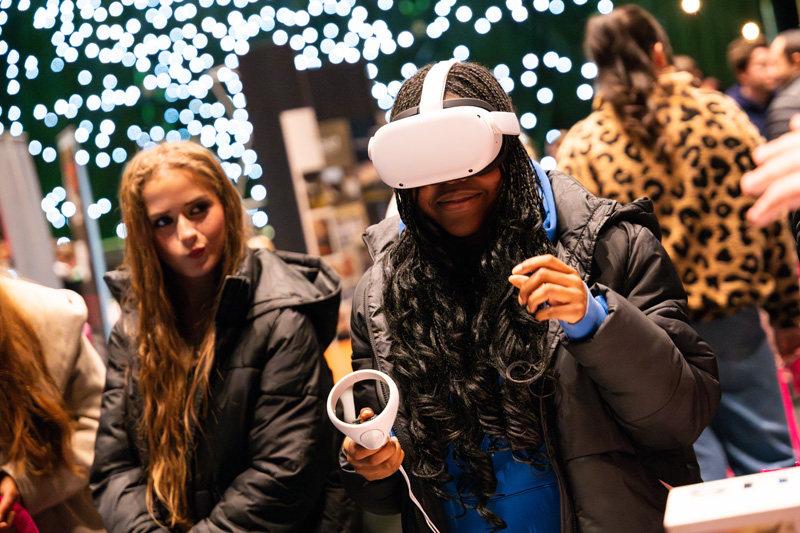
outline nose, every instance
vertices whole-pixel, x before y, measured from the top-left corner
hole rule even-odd
[[[459,178],[445,182],[442,184],[446,186],[453,185],[458,185],[462,184],[471,178],[471,176],[467,176],[465,177]]]
[[[193,244],[197,237],[197,231],[193,222],[187,218],[181,215],[178,219],[177,224],[177,236],[184,244],[189,245]]]

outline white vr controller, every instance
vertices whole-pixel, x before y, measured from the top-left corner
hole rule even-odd
[[[399,393],[395,382],[386,374],[376,370],[367,369],[353,372],[340,379],[329,393],[327,405],[328,416],[336,428],[357,443],[366,448],[374,450],[384,445],[390,437],[399,406]],[[360,423],[356,414],[353,393],[353,385],[358,382],[367,380],[382,381],[389,387],[389,400],[381,413],[367,420]],[[433,533],[440,533],[436,526],[428,516],[424,508],[413,494],[410,481],[404,469],[401,465],[398,469],[404,478],[408,488],[410,498],[421,512]],[[336,413],[336,406],[341,399],[345,420],[339,419]]]
[[[329,393],[327,405],[328,416],[336,428],[357,443],[369,449],[377,449],[384,445],[389,438],[398,409],[399,401],[399,395],[397,387],[393,380],[386,374],[376,370],[367,369],[353,372],[340,379]],[[353,396],[353,385],[358,382],[367,380],[382,381],[389,387],[389,398],[387,404],[381,413],[368,420],[359,423]],[[339,419],[336,413],[336,406],[341,399],[344,413],[344,420]]]

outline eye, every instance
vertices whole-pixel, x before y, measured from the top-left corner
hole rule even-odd
[[[190,215],[198,215],[203,213],[208,210],[210,204],[207,202],[200,202],[194,205],[193,205],[190,211]]]
[[[152,222],[153,226],[155,229],[159,229],[167,226],[172,223],[172,218],[168,216],[163,216],[156,219]]]

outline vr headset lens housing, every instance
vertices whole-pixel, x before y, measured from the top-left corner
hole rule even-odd
[[[480,100],[462,98],[443,100],[446,77],[454,60],[436,64],[426,76],[420,106],[409,109],[397,115],[394,121],[380,128],[369,142],[369,155],[381,179],[393,188],[412,188],[479,175],[494,168],[501,162],[503,153],[503,135],[520,135],[519,121],[514,113],[494,111],[489,104]],[[431,96],[432,89],[437,96]]]

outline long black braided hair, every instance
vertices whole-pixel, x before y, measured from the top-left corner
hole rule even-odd
[[[489,452],[510,449],[516,459],[540,471],[545,461],[541,454],[543,439],[539,404],[540,396],[551,391],[555,378],[546,342],[547,324],[536,321],[518,302],[518,291],[507,281],[513,266],[530,257],[555,252],[543,228],[544,211],[529,158],[518,136],[505,136],[508,150],[501,168],[503,179],[501,196],[484,229],[486,244],[477,256],[462,252],[463,246],[418,210],[415,190],[396,190],[396,200],[406,229],[390,251],[386,264],[383,311],[393,340],[390,356],[410,414],[409,426],[413,448],[410,452],[413,473],[427,482],[441,499],[453,498],[443,490],[443,484],[453,479],[444,466],[450,445],[455,462],[467,472],[456,499],[464,506],[463,496],[471,495],[482,518],[497,530],[507,527],[504,521],[486,507],[498,484]],[[456,97],[481,99],[500,111],[513,111],[512,102],[489,70],[475,63],[456,63],[450,70],[445,93]],[[399,91],[392,110],[392,118],[405,109],[418,105],[428,65],[406,81]],[[488,452],[481,449],[483,437],[490,439]]]

